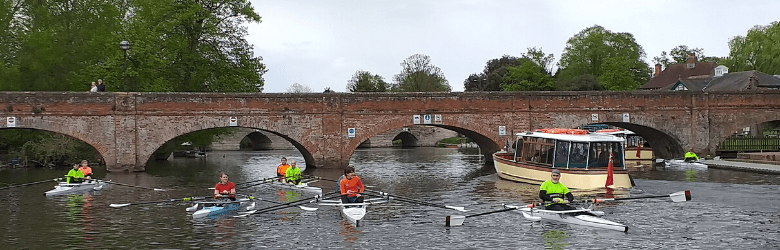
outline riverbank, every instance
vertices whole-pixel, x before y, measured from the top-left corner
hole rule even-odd
[[[769,174],[780,174],[780,165],[770,164],[757,163],[742,161],[738,159],[730,160],[716,160],[713,159],[709,160],[702,160],[703,163],[707,164],[709,168],[724,169],[758,173]]]

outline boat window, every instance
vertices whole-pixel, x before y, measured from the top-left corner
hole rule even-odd
[[[554,149],[554,141],[550,139],[542,138],[528,137],[524,139],[524,144],[522,148],[523,152],[521,159],[528,162],[536,162],[541,163],[552,164]]]
[[[593,168],[603,168],[607,167],[609,163],[610,151],[611,149],[613,156],[613,167],[623,167],[623,150],[621,143],[617,142],[592,142],[591,145],[591,155],[589,158],[589,162],[588,167]]]
[[[586,167],[587,160],[588,154],[588,143],[572,142],[571,145],[571,151],[569,157],[569,168],[582,168]]]
[[[554,166],[557,168],[566,168],[569,158],[569,148],[571,143],[567,141],[557,141],[556,144],[555,151]]]
[[[518,158],[520,158],[523,152],[523,146],[524,142],[523,141],[523,137],[519,138],[518,139],[514,145],[515,149],[515,159],[512,160],[519,161],[520,159]]]

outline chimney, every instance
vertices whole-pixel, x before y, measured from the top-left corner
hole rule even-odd
[[[695,57],[694,53],[688,53],[687,64],[687,68],[694,68],[695,66],[696,61],[696,57]]]
[[[655,69],[654,73],[653,78],[657,77],[661,72],[661,64],[657,63],[656,65],[655,63]]]

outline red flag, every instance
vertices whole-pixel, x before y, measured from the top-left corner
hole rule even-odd
[[[637,148],[636,155],[637,158],[640,158],[640,154],[641,146],[640,144],[637,144]]]
[[[613,181],[613,155],[611,151],[610,150],[610,155],[607,172],[607,177],[605,185],[605,187],[608,187],[614,184]]]

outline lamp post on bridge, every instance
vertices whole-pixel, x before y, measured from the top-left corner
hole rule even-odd
[[[124,40],[120,42],[120,48],[123,50],[124,54],[124,92],[127,92],[127,78],[126,71],[127,65],[126,67],[127,52],[130,48],[130,45],[128,41]]]

